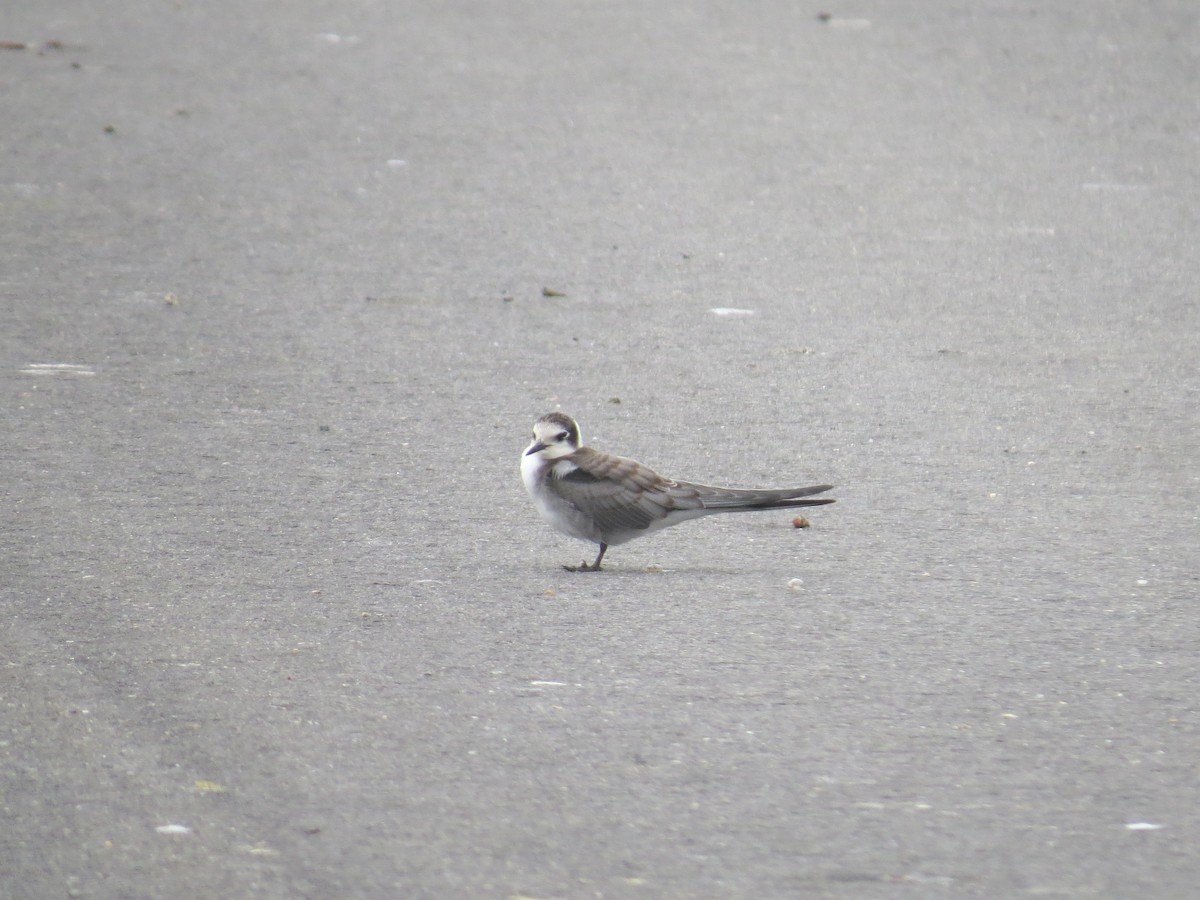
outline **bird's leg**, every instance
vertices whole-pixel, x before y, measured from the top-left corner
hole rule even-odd
[[[600,550],[598,555],[594,562],[589,566],[585,560],[578,566],[563,566],[567,571],[578,572],[599,571],[601,568],[600,564],[607,549],[608,545],[605,543],[600,543]]]

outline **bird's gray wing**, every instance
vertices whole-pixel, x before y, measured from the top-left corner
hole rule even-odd
[[[662,477],[650,469],[632,460],[583,447],[564,459],[574,467],[561,476],[552,475],[548,483],[549,489],[592,518],[602,534],[648,529],[675,510],[686,511],[703,509],[704,505],[691,485],[683,485]]]

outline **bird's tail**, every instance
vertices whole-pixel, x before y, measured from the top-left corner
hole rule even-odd
[[[694,485],[705,509],[725,511],[745,511],[789,508],[824,505],[836,502],[835,498],[822,498],[808,499],[812,496],[832,489],[833,485],[818,485],[791,489],[743,490]]]

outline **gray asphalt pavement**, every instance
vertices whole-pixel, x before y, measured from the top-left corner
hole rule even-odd
[[[1200,881],[1200,373],[1200,19],[1194,2],[753,4],[593,2],[10,3],[0,22],[0,376],[5,424],[0,456],[0,897],[51,898],[1192,898]],[[717,517],[613,549],[598,576],[562,571],[594,551],[551,532],[523,495],[517,461],[535,416],[555,408],[577,416],[587,441],[681,478],[743,487],[835,482],[837,500],[796,530],[788,513]]]

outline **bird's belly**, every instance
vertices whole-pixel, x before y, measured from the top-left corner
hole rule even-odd
[[[603,540],[593,520],[572,504],[545,492],[542,492],[534,498],[539,512],[543,518],[560,532],[576,538],[597,543]]]

